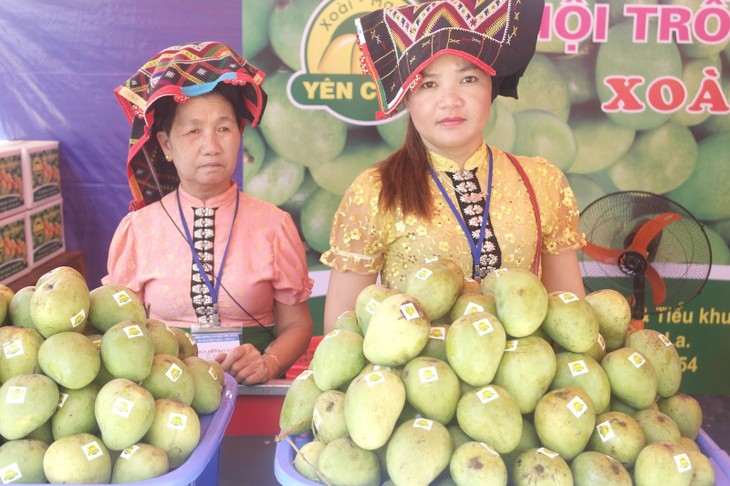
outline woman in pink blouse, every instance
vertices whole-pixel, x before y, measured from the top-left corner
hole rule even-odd
[[[241,383],[256,384],[280,376],[307,348],[314,327],[307,303],[313,283],[309,277],[303,245],[290,215],[275,206],[241,193],[231,177],[237,165],[242,133],[246,122],[255,127],[263,113],[266,97],[260,86],[265,75],[222,43],[211,42],[171,47],[159,53],[115,92],[132,126],[127,173],[134,198],[130,212],[118,225],[109,250],[108,274],[101,282],[123,285],[135,291],[149,309],[149,316],[176,327],[228,327],[241,329],[241,345],[216,359]]]

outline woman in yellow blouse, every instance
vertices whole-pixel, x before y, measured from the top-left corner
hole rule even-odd
[[[404,145],[391,156],[358,176],[345,194],[333,222],[329,250],[322,254],[321,261],[332,268],[323,319],[326,333],[341,313],[352,308],[360,291],[380,278],[384,284],[402,290],[405,278],[416,267],[433,258],[455,261],[468,277],[479,279],[498,267],[533,269],[541,278],[548,291],[562,290],[585,296],[576,251],[585,242],[578,230],[578,205],[563,173],[541,157],[516,157],[484,143],[482,133],[489,119],[492,101],[499,95],[516,97],[518,81],[533,54],[544,2],[491,1],[473,2],[446,0],[379,10],[356,20],[364,67],[377,84],[382,116],[392,115],[403,103],[410,117]]]

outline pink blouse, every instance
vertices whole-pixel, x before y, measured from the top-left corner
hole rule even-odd
[[[305,302],[311,293],[313,282],[309,277],[303,244],[290,215],[273,205],[240,193],[239,206],[222,275],[218,309],[222,326],[243,327],[258,325],[248,314],[253,316],[266,326],[274,323],[274,301],[289,305]],[[108,274],[101,283],[123,285],[134,291],[150,309],[150,317],[161,320],[171,326],[189,327],[197,321],[191,298],[191,274],[194,263],[190,247],[183,233],[175,191],[165,196],[161,201],[126,215],[119,224],[110,246],[108,260]],[[238,188],[234,183],[228,191],[204,203],[179,188],[180,200],[188,227],[192,234],[193,208],[216,207],[214,242],[214,271],[217,275],[231,228]]]

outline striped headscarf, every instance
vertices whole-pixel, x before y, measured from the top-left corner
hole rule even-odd
[[[155,119],[155,102],[165,96],[173,96],[176,102],[185,102],[188,98],[211,92],[219,82],[239,86],[245,109],[245,118],[253,127],[258,124],[265,108],[266,96],[261,87],[265,74],[224,44],[216,42],[202,42],[169,47],[158,53],[122,85],[115,89],[115,94],[131,126],[131,132],[127,164],[127,174],[133,198],[129,208],[135,210],[160,199],[179,185],[179,179],[174,165],[166,161],[162,150],[152,130]]]

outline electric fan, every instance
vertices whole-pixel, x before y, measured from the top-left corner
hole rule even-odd
[[[588,244],[579,251],[579,260],[585,288],[589,292],[602,289],[612,289],[624,295],[630,303],[632,314],[632,327],[642,329],[645,315],[666,312],[686,304],[701,291],[709,275],[712,261],[710,244],[702,225],[684,208],[677,203],[663,196],[643,191],[622,191],[608,194],[590,203],[580,214],[579,228],[585,235]]]

